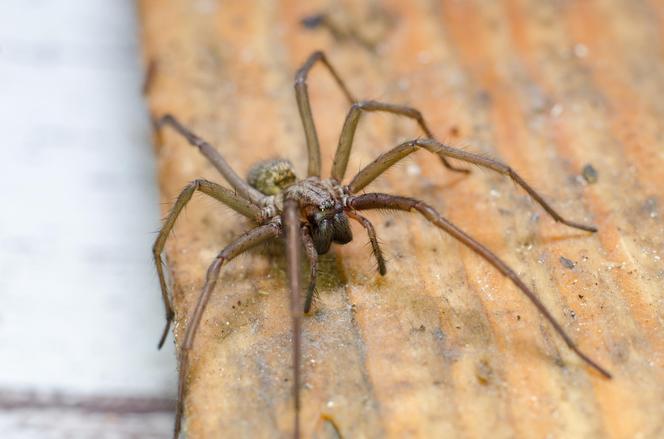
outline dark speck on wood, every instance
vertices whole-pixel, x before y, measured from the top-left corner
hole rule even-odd
[[[586,164],[588,165],[585,165],[582,171],[582,175],[588,184],[593,184],[597,182],[598,178],[598,174],[596,170],[591,164]]]
[[[559,258],[560,262],[565,268],[572,269],[574,268],[576,264],[571,260],[562,256]]]

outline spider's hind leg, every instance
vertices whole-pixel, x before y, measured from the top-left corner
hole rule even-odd
[[[260,205],[264,195],[250,185],[236,173],[217,150],[213,146],[193,132],[172,115],[166,114],[155,122],[156,130],[165,125],[169,125],[178,133],[182,136],[193,146],[197,147],[200,151],[208,160],[222,175],[238,194],[255,204]]]

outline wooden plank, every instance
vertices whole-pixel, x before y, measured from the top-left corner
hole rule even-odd
[[[664,10],[658,2],[610,1],[558,2],[525,0],[445,2],[299,2],[140,1],[146,59],[157,62],[148,102],[153,115],[174,112],[217,147],[242,175],[255,160],[278,156],[291,158],[302,176],[306,167],[305,146],[292,88],[292,75],[310,52],[323,48],[357,96],[406,103],[420,108],[440,140],[508,162],[568,218],[597,224],[601,230],[594,236],[557,225],[507,178],[477,169],[468,177],[444,171],[438,162],[422,154],[387,174],[370,189],[412,195],[431,203],[507,261],[527,282],[583,349],[616,374],[612,381],[601,378],[576,358],[516,288],[477,256],[419,218],[405,215],[372,215],[390,260],[385,279],[375,273],[361,230],[355,228],[356,240],[326,258],[315,315],[304,319],[303,428],[306,437],[334,437],[333,423],[344,437],[661,437],[664,433],[661,411],[664,404],[664,263],[664,227],[661,189],[664,185],[664,52],[661,46]],[[205,314],[192,357],[186,404],[188,437],[287,437],[292,425],[290,334],[283,256],[278,247],[256,251],[227,267]],[[178,342],[210,261],[221,247],[249,225],[212,202],[197,200],[190,206],[166,248],[174,279]],[[164,211],[187,181],[203,176],[221,181],[210,165],[173,133],[166,132],[157,146]],[[323,169],[328,169],[347,105],[327,74],[316,67],[309,85],[323,150]],[[364,116],[349,169],[355,170],[401,139],[420,135],[413,124],[387,116]],[[327,11],[337,30],[302,28],[301,18]],[[597,171],[596,181],[586,172],[589,182],[581,176],[586,165]]]

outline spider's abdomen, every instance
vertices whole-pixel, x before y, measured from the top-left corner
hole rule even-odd
[[[274,159],[259,162],[252,166],[247,177],[247,183],[265,195],[275,195],[279,193],[287,187],[295,183],[296,179],[292,163],[284,159]]]

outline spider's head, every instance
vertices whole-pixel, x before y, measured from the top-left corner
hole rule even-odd
[[[259,162],[252,166],[247,177],[247,182],[253,187],[266,195],[275,195],[281,192],[282,190],[296,182],[297,179],[291,162],[284,159],[274,159]]]
[[[332,242],[343,244],[349,243],[352,239],[352,233],[347,215],[345,214],[340,204],[330,208],[319,209],[307,212],[307,219],[310,225],[311,235],[314,245],[318,254],[324,254],[328,252]]]

